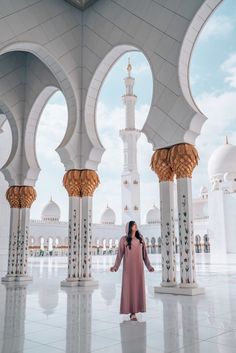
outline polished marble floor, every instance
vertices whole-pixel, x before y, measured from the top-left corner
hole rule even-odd
[[[114,261],[114,256],[98,257],[93,257],[93,276],[100,281],[97,289],[70,288],[64,289],[60,287],[60,281],[66,277],[66,258],[30,258],[29,263],[29,270],[33,278],[33,282],[26,285],[0,285],[0,353],[86,353],[90,352],[103,353],[159,353],[163,352],[196,353],[236,353],[236,257],[230,257],[223,263],[211,263],[209,255],[197,255],[198,269],[198,283],[206,288],[206,294],[195,297],[187,297],[153,293],[153,286],[159,284],[161,276],[159,255],[150,255],[150,259],[156,270],[153,274],[145,271],[147,300],[147,312],[138,315],[139,322],[130,322],[127,315],[119,315],[119,309],[122,268],[116,273],[109,272],[109,268]]]

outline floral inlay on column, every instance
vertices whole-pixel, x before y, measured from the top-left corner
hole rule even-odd
[[[199,157],[196,148],[192,145],[184,143],[173,146],[170,150],[170,163],[172,168],[176,175],[177,182],[178,204],[179,235],[180,247],[180,259],[181,281],[181,286],[186,287],[196,287],[196,273],[195,262],[194,239],[193,220],[192,211],[192,196],[191,183],[192,173],[195,167],[198,163]]]
[[[174,216],[173,181],[174,173],[171,167],[169,161],[169,149],[160,149],[155,151],[152,157],[151,163],[151,167],[155,172],[159,178],[160,188],[160,200],[161,222],[161,235],[162,243],[161,247],[162,261],[162,286],[176,286],[176,271],[175,248],[175,235],[174,220]]]

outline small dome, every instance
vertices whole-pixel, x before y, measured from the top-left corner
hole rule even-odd
[[[60,217],[60,209],[56,202],[53,201],[52,198],[51,198],[48,204],[46,204],[42,211],[41,218],[44,221],[59,221]]]
[[[146,223],[148,224],[152,224],[159,223],[160,221],[160,212],[159,208],[157,208],[154,204],[153,208],[148,211],[146,217]]]
[[[116,218],[115,212],[107,205],[107,207],[106,208],[102,214],[101,219],[101,223],[104,224],[115,224]]]
[[[227,173],[236,173],[236,146],[232,145],[227,142],[226,144],[220,146],[214,151],[209,160],[208,165],[208,174],[210,179],[218,179],[222,181],[224,179],[224,175]]]

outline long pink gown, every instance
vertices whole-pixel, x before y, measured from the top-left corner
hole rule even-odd
[[[152,267],[147,253],[145,241],[143,237],[143,244],[140,243],[139,239],[133,238],[131,242],[131,250],[127,245],[126,236],[122,236],[119,242],[119,247],[114,266],[117,271],[123,258],[122,288],[121,292],[120,307],[120,314],[137,313],[146,311],[146,296],[145,287],[144,266],[144,262],[149,271]]]

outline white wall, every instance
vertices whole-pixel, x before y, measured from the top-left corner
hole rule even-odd
[[[211,257],[218,261],[222,260],[225,257],[227,249],[226,246],[226,232],[225,225],[224,194],[222,190],[217,190],[209,193],[209,220],[208,233],[210,238],[211,250]]]
[[[9,205],[6,199],[5,194],[8,187],[8,183],[6,182],[2,173],[0,171],[0,272],[6,271],[7,269],[8,240],[9,238],[9,230],[10,210]],[[0,118],[0,169],[6,161],[10,153],[11,140],[11,136],[10,127],[7,121],[1,127],[1,123],[2,115]]]

